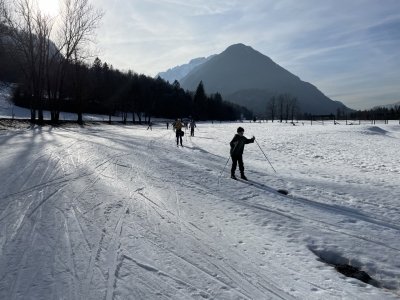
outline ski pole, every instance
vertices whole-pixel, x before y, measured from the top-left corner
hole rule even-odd
[[[218,185],[220,181],[220,178],[222,175],[231,157],[232,156],[229,156],[227,161],[223,169],[218,178]],[[237,142],[235,146],[232,151],[233,152],[234,152],[238,144]]]
[[[255,141],[256,143],[265,157],[267,161],[268,161],[275,173],[277,173],[273,166],[264,152],[257,141],[256,139]]]
[[[229,156],[227,161],[225,165],[218,178],[218,185],[220,181],[220,179],[230,159],[230,156]]]

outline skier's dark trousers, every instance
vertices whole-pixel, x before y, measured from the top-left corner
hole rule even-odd
[[[182,132],[183,125],[181,121],[177,119],[174,123],[173,126],[175,130],[176,134],[176,140],[177,146],[179,145],[179,141],[180,141],[180,145],[183,146],[182,143],[183,130]]]
[[[230,143],[230,153],[232,160],[231,177],[232,179],[236,179],[235,173],[237,166],[238,162],[239,164],[239,168],[241,176],[242,179],[247,180],[246,176],[244,174],[243,153],[245,144],[253,143],[255,139],[254,135],[251,139],[247,139],[244,135],[243,137],[244,131],[245,130],[241,127],[237,128],[237,133],[234,137]]]
[[[195,121],[193,120],[191,121],[189,126],[191,130],[191,134],[190,135],[194,137],[194,132],[196,125]]]

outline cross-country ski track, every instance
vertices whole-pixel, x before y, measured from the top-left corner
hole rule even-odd
[[[310,148],[300,136],[310,134],[311,143],[321,140],[319,147],[329,139],[321,128],[311,127],[312,133],[283,125],[245,124],[246,134],[254,134],[261,146],[265,148],[279,173],[275,175],[256,146],[246,145],[244,160],[250,184],[229,179],[230,162],[220,178],[219,177],[228,157],[229,144],[238,124],[199,124],[195,137],[183,136],[184,147],[176,147],[174,131],[156,125],[151,132],[144,126],[39,127],[24,130],[0,132],[1,167],[0,220],[0,299],[378,299],[396,299],[400,294],[400,231],[398,198],[399,158],[393,157],[393,167],[374,159],[365,169],[354,161],[352,166],[348,162],[355,153],[333,151],[320,154],[322,158],[307,154]],[[371,138],[382,138],[382,152],[399,146],[400,132],[392,129],[392,137],[362,135],[367,128],[342,127],[329,128],[329,134],[356,137],[367,144]],[[379,283],[379,288],[342,275],[326,260],[349,263],[365,271]],[[290,191],[288,196],[275,192],[281,187]],[[369,157],[357,157],[363,162]],[[343,172],[344,165],[348,166],[348,172]]]

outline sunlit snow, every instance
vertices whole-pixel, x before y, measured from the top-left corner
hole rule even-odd
[[[0,131],[0,299],[397,299],[400,295],[400,157],[400,125],[394,121],[388,124],[334,125],[329,123],[314,125],[298,123],[294,126],[284,123],[198,123],[194,137],[184,136],[183,147],[176,147],[174,132],[162,123],[156,123],[151,131],[140,125],[103,125],[83,127],[36,127]],[[230,161],[222,174],[229,152],[229,144],[238,126],[244,127],[246,137],[254,136],[278,173],[275,173],[256,144],[246,145],[244,154],[245,172],[251,184],[229,179]],[[374,281],[375,286],[343,275],[334,269],[337,264],[350,265],[367,273]],[[288,196],[277,194],[276,189],[285,189],[290,192]]]

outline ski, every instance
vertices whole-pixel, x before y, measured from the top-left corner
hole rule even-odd
[[[285,189],[274,189],[261,183],[256,182],[251,180],[245,180],[240,178],[236,178],[236,180],[256,187],[265,191],[276,192],[285,196],[289,194],[289,191]]]

